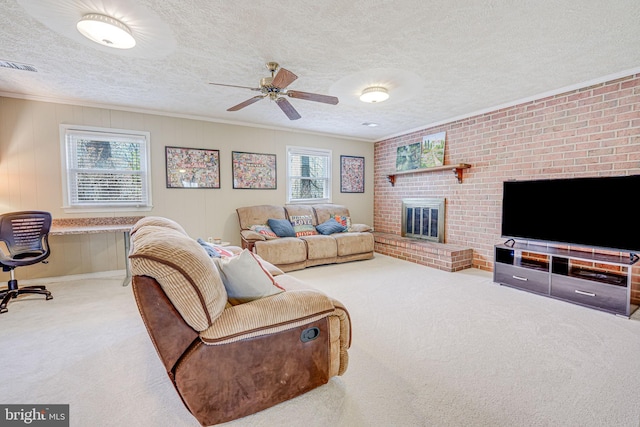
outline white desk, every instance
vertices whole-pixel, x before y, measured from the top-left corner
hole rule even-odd
[[[131,280],[131,274],[128,256],[130,248],[130,231],[132,227],[142,216],[134,217],[108,217],[86,218],[62,219],[53,219],[49,235],[56,235],[84,234],[97,233],[111,233],[120,232],[124,233],[124,250],[126,272],[126,276],[123,282],[123,286],[127,286]]]

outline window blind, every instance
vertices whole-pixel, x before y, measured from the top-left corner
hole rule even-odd
[[[288,182],[289,192],[288,197],[289,201],[309,201],[330,200],[330,191],[331,151],[305,148],[288,147]]]
[[[144,135],[68,130],[66,134],[68,199],[69,206],[121,206],[142,207],[150,205],[150,196],[148,188],[147,151],[147,139]]]

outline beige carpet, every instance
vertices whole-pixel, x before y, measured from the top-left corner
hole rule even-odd
[[[345,375],[298,398],[227,425],[232,426],[602,426],[639,426],[640,418],[640,322],[529,294],[493,284],[490,273],[472,269],[456,273],[446,273],[377,254],[374,260],[306,269],[292,274],[342,301],[349,309],[353,325],[353,343],[350,353],[350,366]],[[199,426],[181,402],[163,370],[139,316],[129,287],[120,286],[120,277],[49,283],[55,299],[48,301],[26,298],[10,303],[8,312],[0,317],[0,357],[4,367],[0,387],[1,403],[69,403],[72,426]]]

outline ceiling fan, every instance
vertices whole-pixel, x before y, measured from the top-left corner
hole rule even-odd
[[[298,78],[295,74],[288,70],[280,67],[278,63],[274,62],[267,62],[266,67],[271,73],[271,77],[265,77],[260,80],[260,84],[258,88],[217,83],[209,83],[213,85],[242,88],[260,92],[262,93],[253,97],[241,103],[227,109],[227,111],[237,111],[267,97],[271,100],[275,102],[290,120],[296,120],[302,118],[286,97],[294,98],[336,105],[339,101],[337,97],[306,92],[290,90],[285,89]]]

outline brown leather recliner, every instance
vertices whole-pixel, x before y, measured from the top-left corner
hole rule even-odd
[[[309,288],[291,276],[284,274],[274,276],[277,283],[285,292],[237,305],[229,304],[224,286],[217,268],[200,244],[186,235],[182,227],[170,220],[157,217],[146,217],[132,229],[130,260],[133,277],[133,290],[138,307],[151,339],[171,381],[188,409],[202,425],[219,424],[254,413],[297,396],[328,382],[332,376],[343,374],[347,367],[351,333],[348,312],[340,303],[320,292]]]

